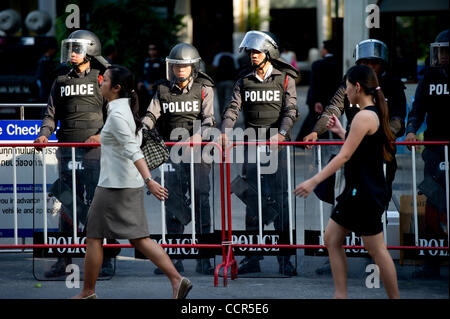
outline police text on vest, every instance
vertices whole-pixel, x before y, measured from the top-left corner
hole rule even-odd
[[[280,91],[276,90],[258,91],[247,91],[246,89],[244,96],[245,102],[273,102],[271,101],[279,102],[280,100]]]
[[[429,87],[429,95],[433,95],[433,91],[435,95],[449,95],[447,84],[430,84]]]
[[[184,101],[180,102],[172,102],[166,103],[168,102],[163,102],[163,113],[168,113],[166,112],[173,113],[198,112],[199,110],[199,101]]]
[[[61,97],[66,96],[70,96],[89,95],[93,95],[94,93],[94,85],[95,84],[92,83],[88,84],[76,84],[61,86]]]

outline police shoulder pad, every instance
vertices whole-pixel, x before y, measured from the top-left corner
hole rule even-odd
[[[392,76],[390,74],[386,74],[380,77],[380,85],[382,89],[383,90],[387,90],[391,89],[396,90],[405,90],[406,88],[405,84],[403,82],[400,78]]]
[[[166,79],[162,78],[164,79],[160,79],[154,82],[153,85],[155,87],[157,87],[162,84],[169,84],[170,82]]]
[[[207,86],[211,86],[211,87],[215,85],[213,80],[210,76],[205,73],[199,70],[197,78],[196,77],[195,81],[203,85]]]
[[[299,71],[296,69],[290,64],[286,62],[281,59],[274,59],[271,61],[274,66],[282,72],[284,72],[290,76],[294,79],[296,79],[299,75]]]

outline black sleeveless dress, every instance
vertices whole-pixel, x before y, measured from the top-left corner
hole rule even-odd
[[[389,200],[388,193],[388,189],[383,169],[383,145],[386,138],[380,126],[374,134],[365,136],[348,162],[344,165],[345,186],[344,191],[336,198],[337,204],[332,212],[331,217],[336,223],[360,236],[367,236],[379,234],[383,230],[381,217]],[[375,106],[368,106],[364,109],[375,112],[380,119],[378,108]]]

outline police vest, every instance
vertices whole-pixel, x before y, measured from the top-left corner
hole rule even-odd
[[[60,119],[60,127],[56,134],[59,142],[72,142],[76,143],[83,142],[89,137],[98,133],[99,129],[104,125],[102,108],[103,106],[103,98],[101,94],[98,81],[99,71],[92,69],[84,78],[74,78],[67,75],[59,76],[56,80],[55,89],[56,99],[55,103],[59,121]]]
[[[419,102],[424,104],[420,106],[427,112],[427,128],[424,134],[424,139],[430,141],[438,141],[449,140],[448,117],[447,119],[448,109],[450,102],[450,96],[448,82],[448,76],[446,72],[437,68],[432,68],[424,74],[422,90],[422,101]]]
[[[251,127],[256,129],[261,128],[279,127],[281,120],[281,114],[284,98],[285,82],[286,74],[283,73],[279,75],[272,75],[267,81],[261,82],[252,75],[244,78],[243,77],[241,90],[242,104],[242,108],[244,112],[246,127]]]
[[[194,120],[200,120],[203,96],[202,85],[196,78],[193,83],[191,89],[186,93],[174,92],[170,91],[171,83],[167,81],[158,86],[157,91],[159,98],[161,109],[161,116],[158,120],[158,130],[164,140],[169,141],[172,130],[176,128],[184,128],[189,131],[190,136],[193,132],[193,124]]]

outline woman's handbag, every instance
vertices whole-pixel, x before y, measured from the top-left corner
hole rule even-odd
[[[143,138],[142,140],[141,149],[144,155],[145,160],[150,170],[152,170],[158,167],[168,160],[169,156],[169,151],[163,140],[159,135],[156,129],[154,128],[149,130],[145,129],[142,129]]]

